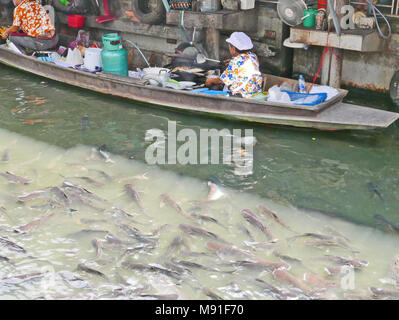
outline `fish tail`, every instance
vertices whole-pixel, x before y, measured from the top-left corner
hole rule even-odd
[[[291,236],[293,237],[286,238],[287,243],[290,247],[292,244],[299,236]]]
[[[268,240],[272,240],[273,239],[273,235],[266,229],[265,228],[264,233],[268,239]]]
[[[140,209],[141,213],[150,218],[152,218],[146,211],[144,208],[145,207],[140,206]]]

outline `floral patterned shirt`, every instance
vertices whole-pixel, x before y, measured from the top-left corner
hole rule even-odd
[[[259,70],[259,61],[256,55],[250,52],[251,53],[244,53],[232,58],[230,63],[225,72],[221,75],[220,79],[225,85],[229,86],[230,90],[234,95],[239,93],[245,98],[251,98],[252,94],[258,93],[262,91],[262,76]]]
[[[38,3],[34,1],[25,0],[20,3],[14,10],[13,22],[13,26],[17,26],[26,34],[31,37],[38,37],[39,35],[43,35],[55,29],[51,21],[49,16],[43,6]]]

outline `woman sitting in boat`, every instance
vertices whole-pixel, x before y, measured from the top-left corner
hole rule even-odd
[[[2,36],[3,40],[9,37],[10,41],[16,45],[23,53],[26,48],[37,51],[47,50],[56,46],[58,42],[58,36],[55,32],[55,28],[51,21],[49,16],[43,6],[36,1],[28,0],[13,0],[15,7],[13,17],[13,23],[11,27],[5,30]],[[13,35],[13,33],[21,32],[22,30],[23,34]]]
[[[223,85],[235,96],[241,96],[244,98],[251,98],[253,94],[258,93],[262,91],[262,76],[259,70],[259,62],[258,57],[250,50],[253,48],[253,44],[250,38],[243,32],[234,32],[226,41],[229,45],[229,50],[232,57],[227,68],[221,76],[220,78],[210,78],[206,80],[206,86],[211,89],[216,89]]]

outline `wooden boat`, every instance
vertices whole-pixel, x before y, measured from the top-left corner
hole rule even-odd
[[[344,90],[339,90],[339,94],[333,98],[316,106],[302,106],[224,96],[216,96],[148,85],[148,82],[106,73],[91,73],[62,67],[52,63],[40,61],[35,58],[17,53],[4,47],[0,47],[0,63],[56,81],[94,91],[104,94],[117,96],[136,101],[149,103],[160,107],[178,111],[188,111],[206,115],[247,121],[259,123],[314,128],[326,130],[364,129],[386,128],[399,118],[399,114],[380,110],[343,103],[343,99],[348,92]],[[264,82],[265,90],[276,84],[281,84],[286,81],[295,85],[295,80],[277,77],[270,75],[264,75]]]

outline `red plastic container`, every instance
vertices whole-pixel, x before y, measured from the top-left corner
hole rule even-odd
[[[68,26],[71,27],[75,28],[79,28],[83,27],[85,19],[85,16],[77,15],[69,15],[68,18]]]
[[[318,9],[327,9],[327,0],[318,0]]]

